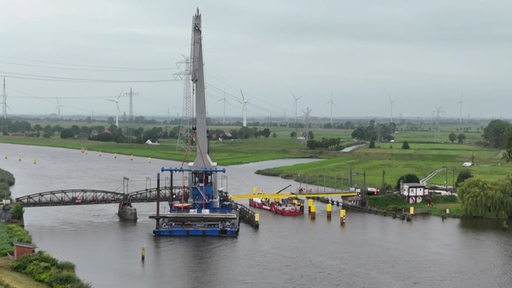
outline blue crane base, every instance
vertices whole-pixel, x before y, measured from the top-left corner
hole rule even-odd
[[[212,213],[206,214],[177,212],[179,213],[171,213],[160,215],[150,215],[149,218],[156,220],[156,226],[153,232],[154,236],[229,236],[234,237],[238,236],[239,228],[239,219],[237,213]]]

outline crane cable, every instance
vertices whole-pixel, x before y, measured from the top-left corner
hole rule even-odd
[[[201,159],[203,163],[204,167],[206,167],[206,162],[203,155],[200,143],[197,139],[197,136],[195,132],[194,133],[198,151],[195,153],[200,153]],[[206,182],[205,184],[206,178],[205,180],[206,170],[203,174],[203,189],[202,194],[203,206],[203,210],[205,206],[206,186]]]

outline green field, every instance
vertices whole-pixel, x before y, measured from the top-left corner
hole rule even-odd
[[[214,140],[210,141],[210,154],[212,159],[222,166],[284,158],[317,158],[322,161],[288,167],[279,167],[262,171],[260,173],[295,179],[299,181],[339,188],[339,187],[358,186],[380,187],[384,184],[394,185],[399,177],[409,173],[416,174],[420,179],[439,168],[446,168],[429,182],[434,184],[451,186],[462,169],[470,169],[474,176],[479,176],[489,180],[506,177],[510,175],[512,165],[501,159],[499,150],[474,145],[482,139],[477,127],[466,133],[466,144],[453,144],[448,141],[448,135],[451,131],[447,128],[441,129],[439,133],[428,130],[422,131],[402,131],[396,135],[395,143],[376,143],[376,149],[363,148],[347,153],[337,151],[309,150],[303,142],[289,137],[293,129],[280,127],[271,129],[275,135],[268,138],[253,138],[245,140],[221,141]],[[176,149],[176,140],[163,140],[160,145],[126,144],[70,139],[2,136],[0,142],[33,145],[39,145],[96,151],[163,159],[193,161],[195,152],[190,151],[184,160],[185,151]],[[315,139],[326,138],[343,138],[343,145],[349,145],[353,142],[350,138],[351,130],[322,129],[314,129]],[[473,161],[476,165],[468,168],[462,167],[462,162]],[[401,149],[402,141],[408,141],[410,150]]]

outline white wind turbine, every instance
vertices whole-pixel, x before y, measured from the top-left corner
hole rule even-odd
[[[248,100],[246,99],[245,98],[241,89],[240,88],[241,96],[241,101],[238,101],[242,104],[242,108],[243,120],[242,127],[247,127],[247,106]]]
[[[295,131],[297,128],[298,115],[297,113],[298,105],[298,101],[301,97],[302,96],[296,97],[294,93],[292,93],[292,95],[294,99],[295,116],[295,120],[294,127]]]
[[[117,110],[115,122],[116,127],[119,127],[118,119],[120,111],[119,106],[119,100],[122,94],[121,92],[117,98],[113,99],[107,99],[107,101],[114,102],[116,106],[116,110]]]
[[[56,98],[57,106],[56,105],[56,110],[58,118],[59,120],[61,117],[61,108],[64,106],[60,104],[59,99],[60,98]]]
[[[223,126],[225,123],[225,119],[226,113],[225,114],[226,107],[226,103],[229,103],[229,101],[227,101],[226,96],[226,94],[224,90],[223,98],[219,100],[219,102],[222,101],[223,103],[223,118],[222,122]]]

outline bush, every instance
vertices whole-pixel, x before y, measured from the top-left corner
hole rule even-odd
[[[407,207],[406,206],[407,203],[398,195],[394,194],[384,194],[386,195],[370,196],[368,198],[368,206],[373,207],[379,209],[385,209],[389,211],[397,211],[403,207]]]
[[[8,253],[13,254],[13,241],[25,242],[26,243],[31,243],[31,239],[27,231],[21,227],[15,224],[0,224],[0,256],[4,256]]]
[[[75,270],[75,266],[72,262],[64,261],[58,263],[58,268],[64,271],[69,271],[74,272]]]
[[[10,215],[11,214],[13,219],[15,219],[19,220],[23,219],[24,209],[23,211],[23,206],[19,203],[15,203],[12,207],[10,211]]]
[[[48,284],[52,287],[88,287],[87,285],[83,284],[79,278],[74,274],[74,272],[67,271],[63,271],[60,273],[56,273],[51,276],[48,281]]]
[[[473,176],[470,170],[468,169],[464,169],[458,174],[457,179],[455,185],[457,187],[459,187],[461,183],[465,181],[465,180],[470,178],[473,177]]]
[[[88,284],[84,284],[74,273],[74,264],[67,262],[59,262],[48,254],[42,251],[33,254],[24,256],[19,259],[12,262],[11,267],[14,271],[25,274],[38,281],[46,284],[52,287],[72,287],[81,288],[92,287]]]
[[[458,201],[458,199],[456,195],[448,195],[446,196],[438,196],[432,197],[432,202],[435,203],[457,203]]]

